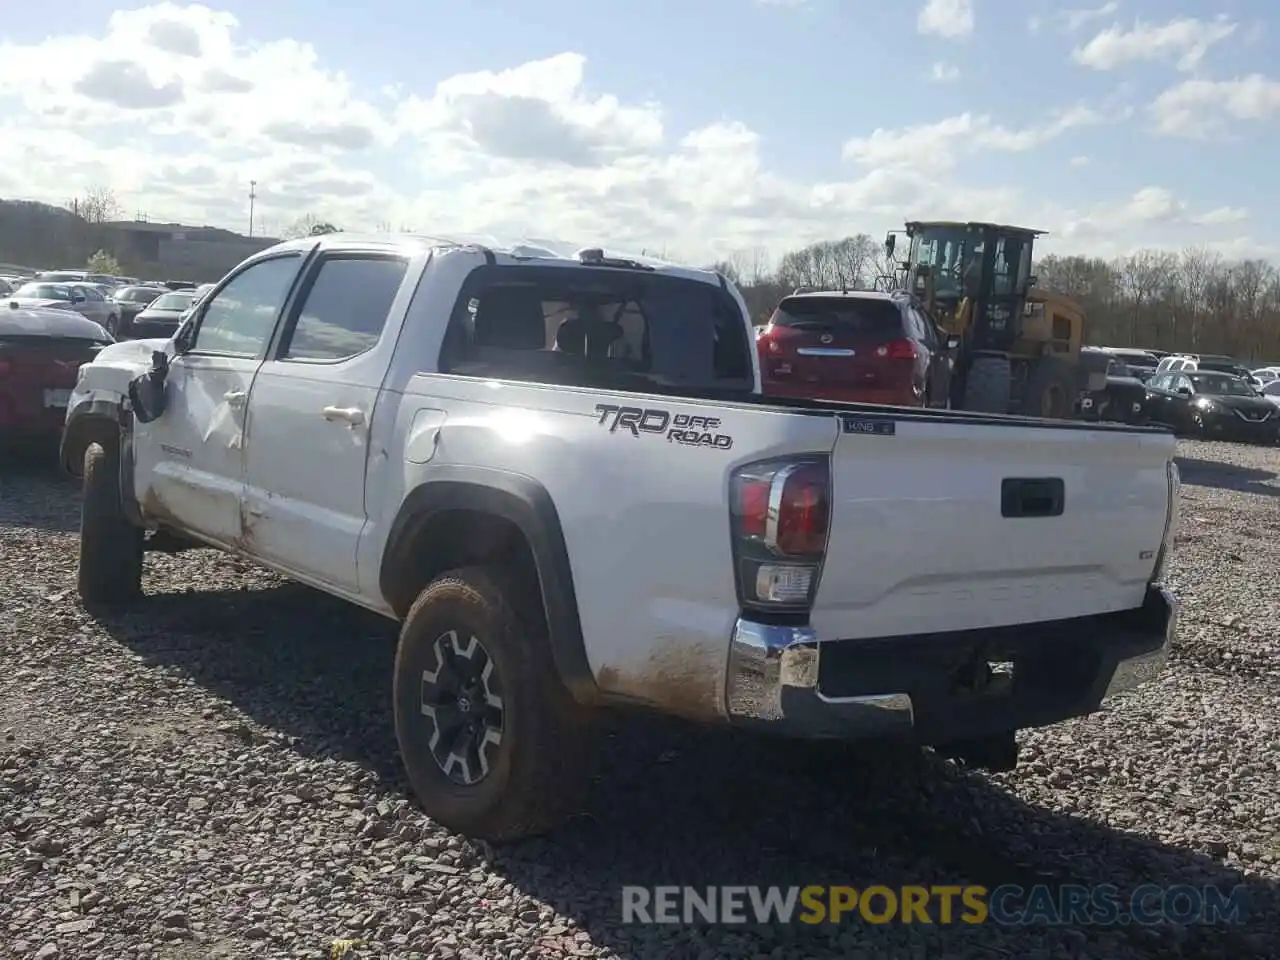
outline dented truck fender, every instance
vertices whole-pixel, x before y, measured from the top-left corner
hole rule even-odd
[[[430,477],[407,494],[389,530],[379,575],[381,593],[401,617],[415,597],[406,596],[405,583],[420,572],[414,569],[419,537],[435,517],[447,512],[466,511],[491,516],[514,524],[527,542],[535,564],[539,591],[546,616],[551,655],[560,678],[575,699],[584,704],[600,702],[601,694],[590,667],[583,636],[569,555],[559,515],[550,494],[540,483],[526,476],[483,467],[442,464],[432,469]]]

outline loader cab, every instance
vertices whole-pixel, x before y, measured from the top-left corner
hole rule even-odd
[[[1032,272],[1035,239],[1042,231],[994,224],[938,221],[918,222],[907,222],[905,234],[909,245],[899,269],[903,284],[928,305],[944,329],[966,337],[974,350],[1010,351],[1019,337],[1027,296],[1034,283]],[[896,237],[891,233],[885,244],[891,256],[896,246]]]

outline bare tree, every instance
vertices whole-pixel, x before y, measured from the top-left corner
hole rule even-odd
[[[300,217],[284,229],[281,233],[282,238],[289,239],[338,232],[339,228],[328,221],[323,220],[314,214],[309,213]]]
[[[113,192],[105,186],[95,186],[88,190],[83,197],[72,198],[67,204],[72,213],[92,224],[100,224],[120,219],[122,209]]]

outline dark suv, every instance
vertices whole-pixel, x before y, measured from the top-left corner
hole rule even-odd
[[[831,292],[819,291],[794,294],[782,300],[757,338],[764,395],[910,406],[948,406],[953,359],[950,352],[959,342],[943,333],[915,299],[905,292],[886,293],[866,291]]]

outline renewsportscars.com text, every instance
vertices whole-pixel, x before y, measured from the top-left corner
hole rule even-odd
[[[623,923],[691,924],[696,923],[742,924],[833,923],[999,924],[1006,925],[1046,924],[1079,926],[1124,924],[1153,925],[1170,921],[1182,925],[1244,923],[1248,904],[1244,886],[1225,892],[1215,887],[1143,885],[1127,893],[1114,886],[1065,885],[1061,887],[1006,885],[994,888],[973,885],[889,886],[874,885],[863,888],[815,885],[803,887],[724,886],[699,888],[670,886],[622,888],[621,914]]]

